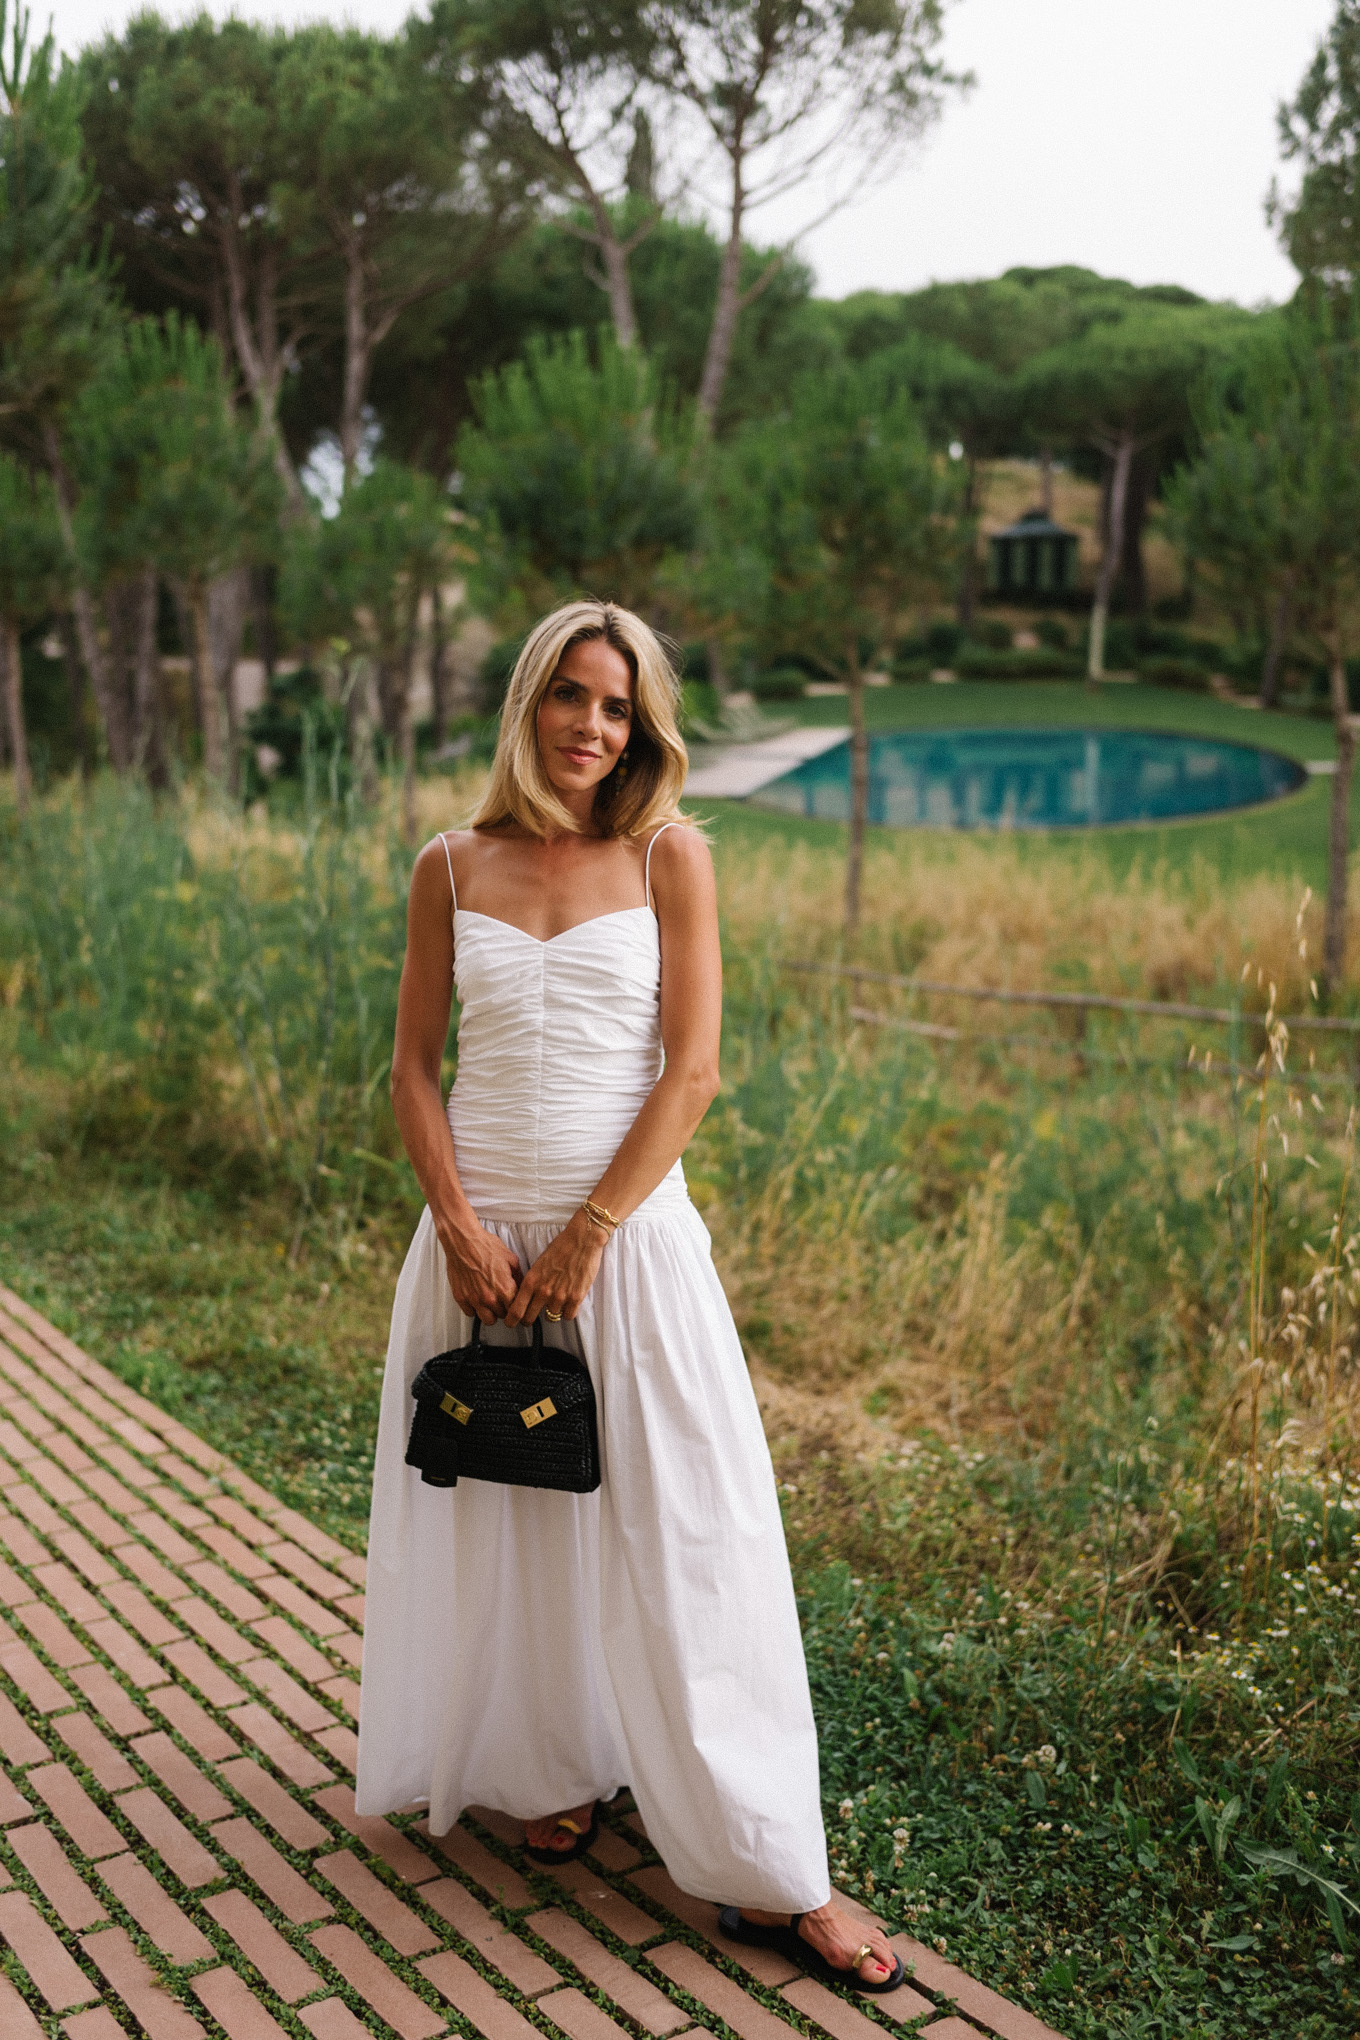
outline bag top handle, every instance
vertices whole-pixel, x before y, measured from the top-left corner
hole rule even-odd
[[[483,1326],[480,1319],[474,1315],[471,1345],[474,1351],[500,1351],[508,1354],[521,1350],[517,1348],[483,1348],[482,1334]],[[541,1362],[543,1351],[543,1335],[541,1318],[535,1320],[530,1328],[532,1337],[532,1356],[535,1361]]]

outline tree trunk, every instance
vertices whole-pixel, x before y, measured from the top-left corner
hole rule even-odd
[[[725,706],[731,688],[724,662],[722,648],[718,641],[710,638],[705,644],[705,654],[709,681],[713,688],[720,713]]]
[[[9,617],[0,622],[0,641],[3,645],[5,716],[10,751],[13,762],[16,804],[20,815],[26,811],[31,791],[31,774],[22,693],[22,664],[20,635],[16,624]]]
[[[234,353],[254,403],[260,428],[268,437],[274,465],[284,488],[290,515],[298,518],[306,514],[306,499],[282,434],[278,416],[281,387],[291,351],[280,343],[275,269],[272,259],[262,255],[255,293],[255,319],[253,323],[244,255],[237,224],[244,206],[238,191],[233,194],[217,238],[226,286],[226,316]]]
[[[267,679],[272,683],[277,657],[277,647],[273,613],[274,588],[276,576],[274,567],[267,565],[249,569],[249,610],[254,632],[256,656],[264,662]]]
[[[401,724],[400,749],[402,769],[402,797],[401,804],[403,841],[409,849],[415,847],[417,836],[416,790],[416,743],[412,693],[409,676]]]
[[[1125,514],[1119,554],[1119,576],[1122,587],[1125,607],[1129,613],[1140,617],[1146,615],[1147,605],[1146,569],[1143,551],[1143,537],[1153,479],[1148,458],[1144,456],[1133,461],[1126,498]]]
[[[1270,634],[1262,670],[1258,701],[1263,709],[1277,706],[1284,654],[1290,631],[1292,616],[1292,577],[1287,577],[1281,587],[1272,612]]]
[[[186,592],[191,622],[191,655],[195,698],[203,744],[203,763],[205,776],[214,787],[221,788],[225,780],[226,756],[223,723],[223,702],[214,676],[209,617],[208,586],[200,579],[190,584]]]
[[[44,443],[64,543],[73,571],[72,609],[80,651],[91,685],[111,764],[117,773],[125,773],[131,765],[131,741],[122,689],[118,686],[100,640],[95,602],[81,572],[73,525],[75,491],[55,427],[49,424],[44,431]]]
[[[208,587],[208,621],[211,664],[214,684],[222,701],[227,730],[226,778],[233,796],[240,793],[243,737],[234,684],[234,667],[239,657],[250,600],[249,571],[243,567],[214,577]]]
[[[439,753],[448,741],[448,726],[450,718],[450,688],[446,661],[451,649],[446,633],[442,590],[437,580],[431,590],[430,668],[435,751]]]
[[[339,437],[344,469],[344,486],[347,491],[353,481],[362,444],[363,406],[368,379],[370,356],[365,307],[365,285],[361,236],[356,233],[345,240],[345,326],[341,408]]]
[[[596,188],[580,156],[561,133],[557,152],[560,160],[568,170],[593,221],[593,230],[566,222],[568,231],[598,248],[601,264],[599,272],[586,268],[587,278],[605,291],[615,335],[619,348],[631,348],[637,343],[638,331],[629,265],[631,255],[661,219],[660,207],[654,206],[626,238],[620,238],[612,215],[601,192]]]
[[[97,762],[86,719],[85,675],[78,644],[73,616],[68,610],[58,618],[58,632],[61,639],[63,662],[66,672],[72,728],[75,732],[82,777],[88,779],[95,769]]]
[[[160,666],[156,635],[159,582],[155,567],[145,568],[137,589],[137,607],[132,655],[133,683],[134,757],[153,789],[162,790],[168,781]]]
[[[389,758],[400,756],[406,689],[404,655],[396,654],[380,658],[377,664],[377,683],[379,723],[387,746]]]
[[[1052,449],[1044,446],[1040,453],[1040,490],[1039,507],[1050,521],[1053,517],[1054,499],[1054,465]]]
[[[1328,842],[1328,875],[1324,941],[1324,977],[1329,993],[1339,989],[1344,977],[1347,941],[1347,896],[1350,798],[1356,739],[1350,708],[1344,658],[1338,645],[1332,647],[1329,677],[1337,753],[1337,769],[1332,779]]]
[[[618,345],[622,348],[631,348],[637,342],[637,325],[628,264],[629,251],[611,230],[600,242],[600,251],[610,312]]]
[[[971,630],[975,618],[977,594],[977,556],[976,535],[974,531],[963,558],[957,598],[957,621],[965,631]],[[975,513],[977,496],[977,463],[970,454],[966,463],[966,476],[962,511],[965,519],[971,519]]]
[[[714,428],[734,345],[737,320],[740,308],[740,279],[744,198],[739,172],[734,169],[732,204],[729,234],[722,255],[716,301],[708,339],[696,407],[703,425],[711,432]]]
[[[377,800],[378,784],[373,741],[373,682],[371,661],[361,657],[354,660],[350,668],[345,694],[353,782],[364,805],[371,805]]]
[[[1126,503],[1130,471],[1135,450],[1132,434],[1124,433],[1116,444],[1110,481],[1106,527],[1100,567],[1097,577],[1090,626],[1088,669],[1088,685],[1094,685],[1104,677],[1104,646],[1111,594],[1122,553]]]
[[[847,668],[850,722],[850,813],[845,895],[845,933],[848,942],[857,930],[860,913],[864,842],[868,813],[869,779],[869,750],[864,711],[864,681],[856,644],[850,648]]]

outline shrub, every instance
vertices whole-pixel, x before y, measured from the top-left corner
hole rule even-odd
[[[1001,650],[967,649],[954,659],[954,669],[960,678],[996,680],[1014,679],[1079,678],[1084,668],[1078,655],[1045,648],[1035,650]]]
[[[799,669],[792,667],[782,667],[753,678],[748,684],[758,701],[789,701],[802,698],[807,682],[807,676]]]
[[[1206,668],[1197,662],[1182,657],[1157,656],[1142,660],[1139,668],[1140,676],[1154,685],[1190,691],[1208,691],[1209,677]]]

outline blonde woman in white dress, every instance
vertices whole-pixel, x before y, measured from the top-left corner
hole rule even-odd
[[[584,1853],[596,1833],[597,1803],[630,1785],[651,1837],[681,1889],[721,1905],[733,1937],[785,1945],[811,1968],[873,1992],[893,1988],[903,1974],[882,1933],[854,1924],[830,1899],[814,1722],[772,1469],[743,1355],[679,1159],[718,1089],[721,971],[713,870],[705,843],[677,809],[687,763],[676,720],[677,679],[655,635],[628,611],[584,601],[552,614],[529,636],[510,683],[491,782],[470,828],[427,844],[413,872],[392,1073],[396,1119],[427,1203],[398,1284],[382,1402],[372,1509],[357,1797],[362,1815],[427,1800],[436,1834],[477,1803],[524,1820],[529,1851],[547,1863]],[[541,1315],[553,1341],[583,1356],[597,1395],[603,1485],[588,1496],[467,1481],[450,1490],[427,1486],[404,1462],[414,1376],[429,1357],[467,1343],[473,1315],[514,1344]],[[460,1005],[457,1077],[445,1112],[439,1078],[455,985]]]

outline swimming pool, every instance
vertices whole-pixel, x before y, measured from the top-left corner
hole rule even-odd
[[[1300,764],[1268,749],[1212,739],[1146,731],[1012,728],[911,731],[874,736],[870,746],[869,820],[881,826],[1008,829],[1079,828],[1159,821],[1216,813],[1280,798],[1304,785],[1307,775]],[[748,797],[754,805],[791,814],[844,821],[849,815],[849,746],[843,743],[802,764]]]

